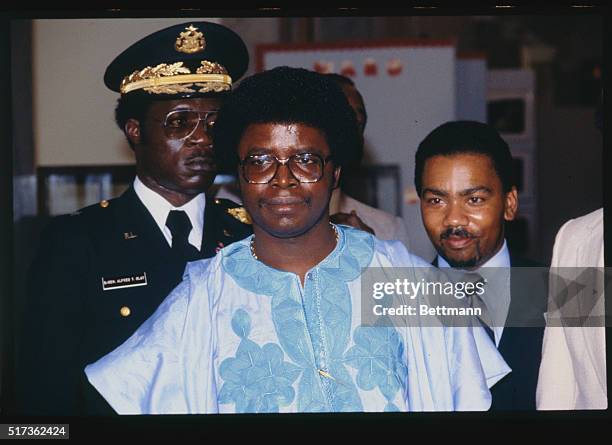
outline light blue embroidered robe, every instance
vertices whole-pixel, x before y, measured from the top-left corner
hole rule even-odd
[[[487,410],[491,401],[489,388],[510,370],[481,328],[461,327],[361,327],[360,273],[362,267],[431,267],[423,260],[410,254],[400,242],[379,240],[365,232],[338,225],[339,239],[336,248],[319,264],[308,272],[303,288],[296,274],[275,270],[252,258],[248,238],[222,249],[215,258],[188,263],[183,280],[154,313],[124,344],[85,369],[89,380],[119,414],[184,414],[189,413],[406,411]]]

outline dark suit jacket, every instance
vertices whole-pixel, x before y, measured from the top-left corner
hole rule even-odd
[[[518,258],[511,254],[511,265],[514,270],[511,274],[511,301],[507,319],[498,349],[512,371],[490,389],[493,397],[491,410],[536,410],[535,398],[538,375],[541,359],[542,343],[545,323],[543,314],[546,310],[547,294],[547,270],[541,265],[529,260]]]
[[[34,414],[106,414],[114,412],[89,384],[83,371],[84,367],[110,352],[122,343],[147,319],[182,278],[185,262],[175,256],[151,215],[131,187],[121,197],[85,208],[75,213],[54,218],[41,236],[38,253],[27,276],[28,292],[23,330],[20,336],[16,375],[18,412]],[[252,229],[226,211],[239,206],[227,200],[206,199],[201,258],[213,257],[217,248],[248,236]],[[110,280],[115,280],[115,287],[109,286]]]
[[[543,266],[532,261],[516,257],[510,253],[511,263],[512,268],[521,267],[511,274],[511,300],[507,319],[498,348],[504,359],[512,370],[491,388],[492,398],[491,410],[536,410],[535,396],[541,356],[542,342],[544,330],[544,314],[546,310],[547,292],[547,273]],[[437,256],[432,264],[437,267]]]

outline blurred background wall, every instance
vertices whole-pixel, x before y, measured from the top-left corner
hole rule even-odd
[[[534,111],[535,137],[532,163],[536,208],[536,225],[530,233],[528,252],[545,263],[549,258],[554,235],[561,223],[571,217],[583,214],[602,205],[601,136],[594,124],[593,114],[600,95],[602,53],[602,18],[595,14],[568,15],[360,17],[331,17],[207,18],[224,24],[238,32],[247,43],[251,56],[249,74],[255,71],[257,45],[276,43],[290,44],[365,41],[387,41],[394,39],[449,39],[455,42],[458,56],[476,54],[483,57],[488,71],[526,69],[534,73]],[[67,19],[13,20],[12,25],[12,59],[14,134],[14,218],[17,223],[23,217],[39,214],[36,172],[41,167],[130,165],[133,161],[132,154],[112,117],[117,96],[103,86],[102,75],[107,64],[125,47],[149,32],[188,20],[184,18],[156,19],[123,19]],[[72,210],[69,203],[60,211]]]

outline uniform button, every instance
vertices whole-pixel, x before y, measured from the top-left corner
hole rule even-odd
[[[214,202],[215,204],[219,204],[220,202],[220,200],[219,199],[215,199]]]
[[[231,235],[231,234],[227,229],[223,229],[223,235],[226,237],[230,237]]]
[[[109,206],[109,201],[107,200],[103,200],[100,202],[100,206],[103,208],[105,208]]]
[[[123,306],[122,308],[121,306],[120,312],[121,316],[126,317],[130,316],[131,312],[131,310],[129,307],[125,306]]]

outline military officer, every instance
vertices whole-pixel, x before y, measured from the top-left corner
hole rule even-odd
[[[229,200],[206,198],[204,193],[214,181],[216,164],[211,135],[217,112],[234,81],[244,74],[248,65],[248,53],[241,37],[222,25],[205,22],[190,22],[160,30],[135,43],[114,59],[107,69],[104,78],[106,86],[120,94],[114,117],[135,153],[137,175],[131,187],[121,196],[54,219],[42,234],[38,253],[28,276],[28,298],[17,371],[17,399],[20,412],[34,414],[104,414],[113,412],[86,380],[83,368],[120,345],[147,319],[181,279],[187,261],[213,256],[221,247],[251,234],[250,222],[243,209]]]

